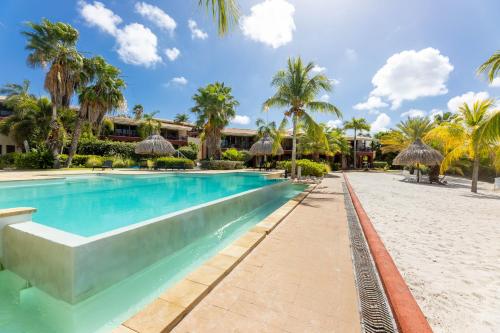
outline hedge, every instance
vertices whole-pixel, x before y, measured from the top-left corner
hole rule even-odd
[[[17,169],[45,169],[52,168],[54,163],[54,159],[52,153],[47,150],[35,150],[28,153],[17,154],[14,160],[14,164]]]
[[[83,139],[79,142],[77,150],[77,154],[84,155],[111,156],[119,155],[125,158],[132,158],[136,157],[135,150],[136,143],[126,142],[111,141],[107,140],[89,139]]]
[[[315,162],[307,159],[296,160],[297,167],[301,166],[301,176],[312,176],[321,177],[325,175],[325,174],[329,172],[329,168],[326,164],[320,163]],[[291,161],[280,161],[276,164],[278,169],[284,169],[291,173]]]
[[[9,153],[2,155],[0,155],[0,169],[7,168],[11,168],[15,167],[15,161],[16,157],[21,153],[14,152],[16,153]]]
[[[389,164],[385,161],[374,161],[373,163],[373,167],[377,169],[385,169],[389,167]]]
[[[249,152],[244,150],[240,151],[234,148],[229,148],[222,154],[222,158],[223,160],[236,161],[245,161],[250,158],[249,157]]]
[[[194,163],[192,160],[185,158],[165,157],[161,157],[163,158],[158,158],[155,160],[156,168],[161,169],[193,169],[194,167]]]
[[[218,160],[204,160],[202,161],[201,162],[201,167],[202,169],[215,170],[224,170],[243,169],[245,164],[241,161]]]
[[[104,161],[109,160],[113,161],[112,168],[126,168],[136,166],[137,164],[133,159],[121,157],[122,156],[108,156],[86,155],[80,155],[76,154],[73,158],[71,167],[85,167],[89,168],[98,167],[102,165]],[[66,154],[60,154],[59,159],[62,165],[65,165],[68,157]]]
[[[196,160],[198,156],[198,152],[195,150],[190,146],[183,146],[179,148],[178,151],[180,153],[188,159],[192,160]]]

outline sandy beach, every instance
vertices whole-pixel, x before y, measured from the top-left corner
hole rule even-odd
[[[349,179],[370,218],[431,325],[435,333],[468,332],[500,332],[500,193],[492,191],[492,184],[481,183],[478,195],[470,192],[470,181],[458,178],[447,177],[449,184],[445,186],[412,183],[403,181],[403,176],[396,174],[355,172],[347,174]]]

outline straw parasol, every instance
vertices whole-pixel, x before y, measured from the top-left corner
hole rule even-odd
[[[275,152],[274,150],[274,140],[266,133],[264,136],[252,145],[249,151],[250,154],[254,156],[264,156],[264,160],[266,159],[267,155],[282,155],[284,152],[280,144],[278,147]]]
[[[393,162],[394,165],[417,165],[417,183],[420,179],[419,166],[421,164],[431,166],[440,165],[443,159],[442,154],[438,151],[423,143],[420,138],[413,143],[406,149],[400,152],[395,158]]]
[[[156,134],[150,136],[144,140],[138,143],[135,149],[135,153],[143,155],[159,156],[170,155],[174,154],[176,151],[172,144],[160,135]]]

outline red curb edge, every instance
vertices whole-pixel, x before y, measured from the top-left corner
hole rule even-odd
[[[346,184],[351,198],[373,258],[394,316],[398,329],[402,333],[431,333],[433,332],[428,322],[404,280],[366,213],[348,180],[347,175],[343,173]]]

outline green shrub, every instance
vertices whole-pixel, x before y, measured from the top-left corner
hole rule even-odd
[[[15,167],[15,162],[16,158],[20,153],[15,152],[13,153],[9,153],[2,155],[0,155],[0,169],[7,168],[11,168]]]
[[[341,163],[337,162],[332,162],[331,164],[331,168],[333,171],[337,171],[341,170],[342,166]]]
[[[51,152],[45,149],[39,150],[34,150],[28,153],[16,154],[14,164],[17,169],[43,169],[52,168],[53,164],[54,164],[54,160],[53,156]]]
[[[112,160],[113,162],[112,164],[113,168],[128,168],[137,165],[135,161],[132,159],[128,158],[124,158],[120,156],[115,156],[117,157],[106,157],[105,160]]]
[[[240,169],[244,168],[244,163],[241,161],[218,160],[204,160],[202,161],[201,162],[201,167],[202,169],[215,170],[227,170]]]
[[[68,155],[66,154],[60,154],[59,153],[58,158],[60,162],[61,166],[65,166],[68,158]]]
[[[72,165],[72,166],[77,167],[85,167],[88,159],[89,157],[89,155],[79,155],[77,154],[73,156]]]
[[[297,163],[297,167],[301,166],[301,176],[312,176],[321,177],[325,175],[325,174],[329,172],[329,166],[325,164],[316,162],[306,159],[296,160]],[[280,161],[276,164],[278,169],[284,169],[291,173],[291,161]]]
[[[241,152],[234,148],[229,148],[222,154],[222,158],[223,160],[234,161],[245,161],[246,154]]]
[[[389,166],[387,162],[383,161],[374,161],[373,163],[373,167],[377,169],[387,169]]]
[[[102,166],[103,163],[105,159],[102,156],[88,155],[85,164],[85,167],[90,168],[98,167]]]
[[[191,160],[196,160],[198,156],[198,151],[193,149],[193,147],[191,146],[183,146],[179,148],[178,151],[180,153],[187,158]]]
[[[81,139],[78,145],[77,153],[83,155],[111,156],[119,155],[125,158],[132,158],[136,157],[135,153],[135,149],[136,143],[124,142],[111,141],[107,140],[89,139]]]
[[[156,166],[156,168],[163,169],[193,169],[194,167],[194,162],[191,160],[186,158],[166,157],[161,157],[163,158],[158,158],[155,160]]]

